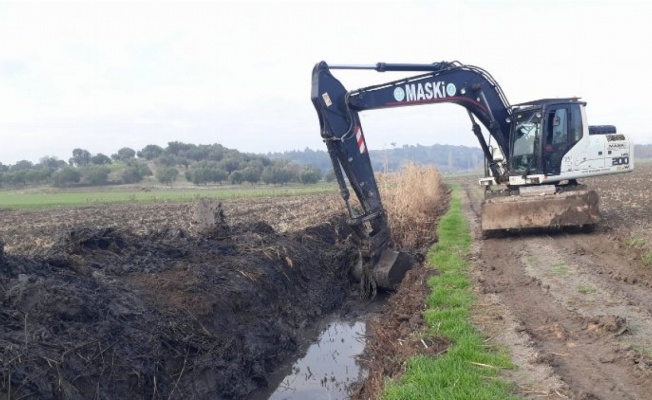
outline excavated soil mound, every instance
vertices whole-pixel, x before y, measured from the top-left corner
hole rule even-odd
[[[220,208],[213,210],[214,220],[199,224],[197,231],[166,228],[137,232],[129,227],[95,225],[60,228],[49,247],[22,255],[0,250],[0,363],[0,397],[15,399],[125,399],[129,398],[166,399],[241,399],[266,383],[265,376],[298,349],[298,332],[323,315],[339,307],[352,292],[347,272],[356,254],[354,249],[343,244],[347,232],[343,221],[336,216],[326,224],[282,235],[264,221],[228,224]]]

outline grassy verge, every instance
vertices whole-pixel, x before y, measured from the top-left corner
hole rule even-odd
[[[405,373],[398,382],[388,382],[382,398],[387,400],[402,399],[517,399],[510,394],[512,387],[500,379],[501,369],[510,368],[511,364],[507,354],[494,351],[486,346],[485,339],[473,326],[470,321],[470,311],[474,298],[468,273],[469,265],[466,260],[471,240],[468,226],[462,213],[459,187],[453,186],[453,195],[449,212],[439,221],[438,232],[439,242],[432,247],[428,255],[429,263],[437,268],[440,274],[430,279],[428,283],[432,289],[424,316],[430,327],[430,334],[448,338],[453,343],[444,355],[437,357],[418,356],[408,360]]]
[[[149,202],[168,201],[179,202],[196,200],[200,198],[214,198],[220,200],[316,194],[336,191],[334,184],[321,184],[317,185],[248,187],[229,187],[209,189],[198,188],[168,189],[161,188],[144,191],[136,188],[132,189],[114,188],[114,190],[103,188],[80,190],[50,189],[39,191],[0,190],[0,208],[9,209],[41,209],[59,207],[78,207],[106,203],[135,202]]]

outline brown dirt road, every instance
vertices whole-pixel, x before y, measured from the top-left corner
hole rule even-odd
[[[468,216],[475,238],[473,256],[476,286],[479,298],[475,319],[479,327],[490,336],[494,345],[508,348],[517,367],[507,374],[517,384],[520,394],[527,398],[574,399],[651,399],[652,393],[652,267],[643,262],[642,257],[647,251],[649,218],[644,210],[649,209],[640,183],[652,170],[648,165],[626,176],[615,176],[587,182],[597,189],[601,197],[604,222],[593,232],[571,231],[548,231],[488,238],[483,239],[478,228],[481,194],[472,184],[463,184]]]

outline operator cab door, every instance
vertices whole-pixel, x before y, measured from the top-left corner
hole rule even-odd
[[[580,104],[561,104],[547,107],[545,112],[542,153],[543,169],[544,174],[549,175],[560,175],[571,168],[572,162],[572,156],[567,154],[571,148],[581,140],[582,136],[582,117]]]

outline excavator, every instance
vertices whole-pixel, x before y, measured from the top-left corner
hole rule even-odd
[[[598,193],[577,182],[581,178],[634,171],[633,143],[612,125],[588,126],[585,109],[587,103],[578,98],[548,98],[510,105],[500,86],[490,74],[481,68],[456,61],[427,64],[380,63],[373,65],[330,65],[323,61],[316,64],[312,73],[311,99],[318,115],[321,136],[327,147],[341,195],[349,212],[349,221],[360,255],[352,274],[360,281],[371,282],[372,288],[395,289],[416,260],[413,254],[395,249],[377,185],[359,115],[360,111],[441,103],[454,103],[466,109],[471,123],[471,130],[478,140],[485,159],[485,176],[478,182],[486,189],[482,207],[481,226],[483,233],[530,229],[594,226],[600,221]],[[330,71],[337,69],[374,70],[378,72],[396,71],[418,73],[409,77],[349,91]],[[354,206],[350,198],[349,184],[360,204]],[[479,124],[484,126],[489,135],[486,139]]]

